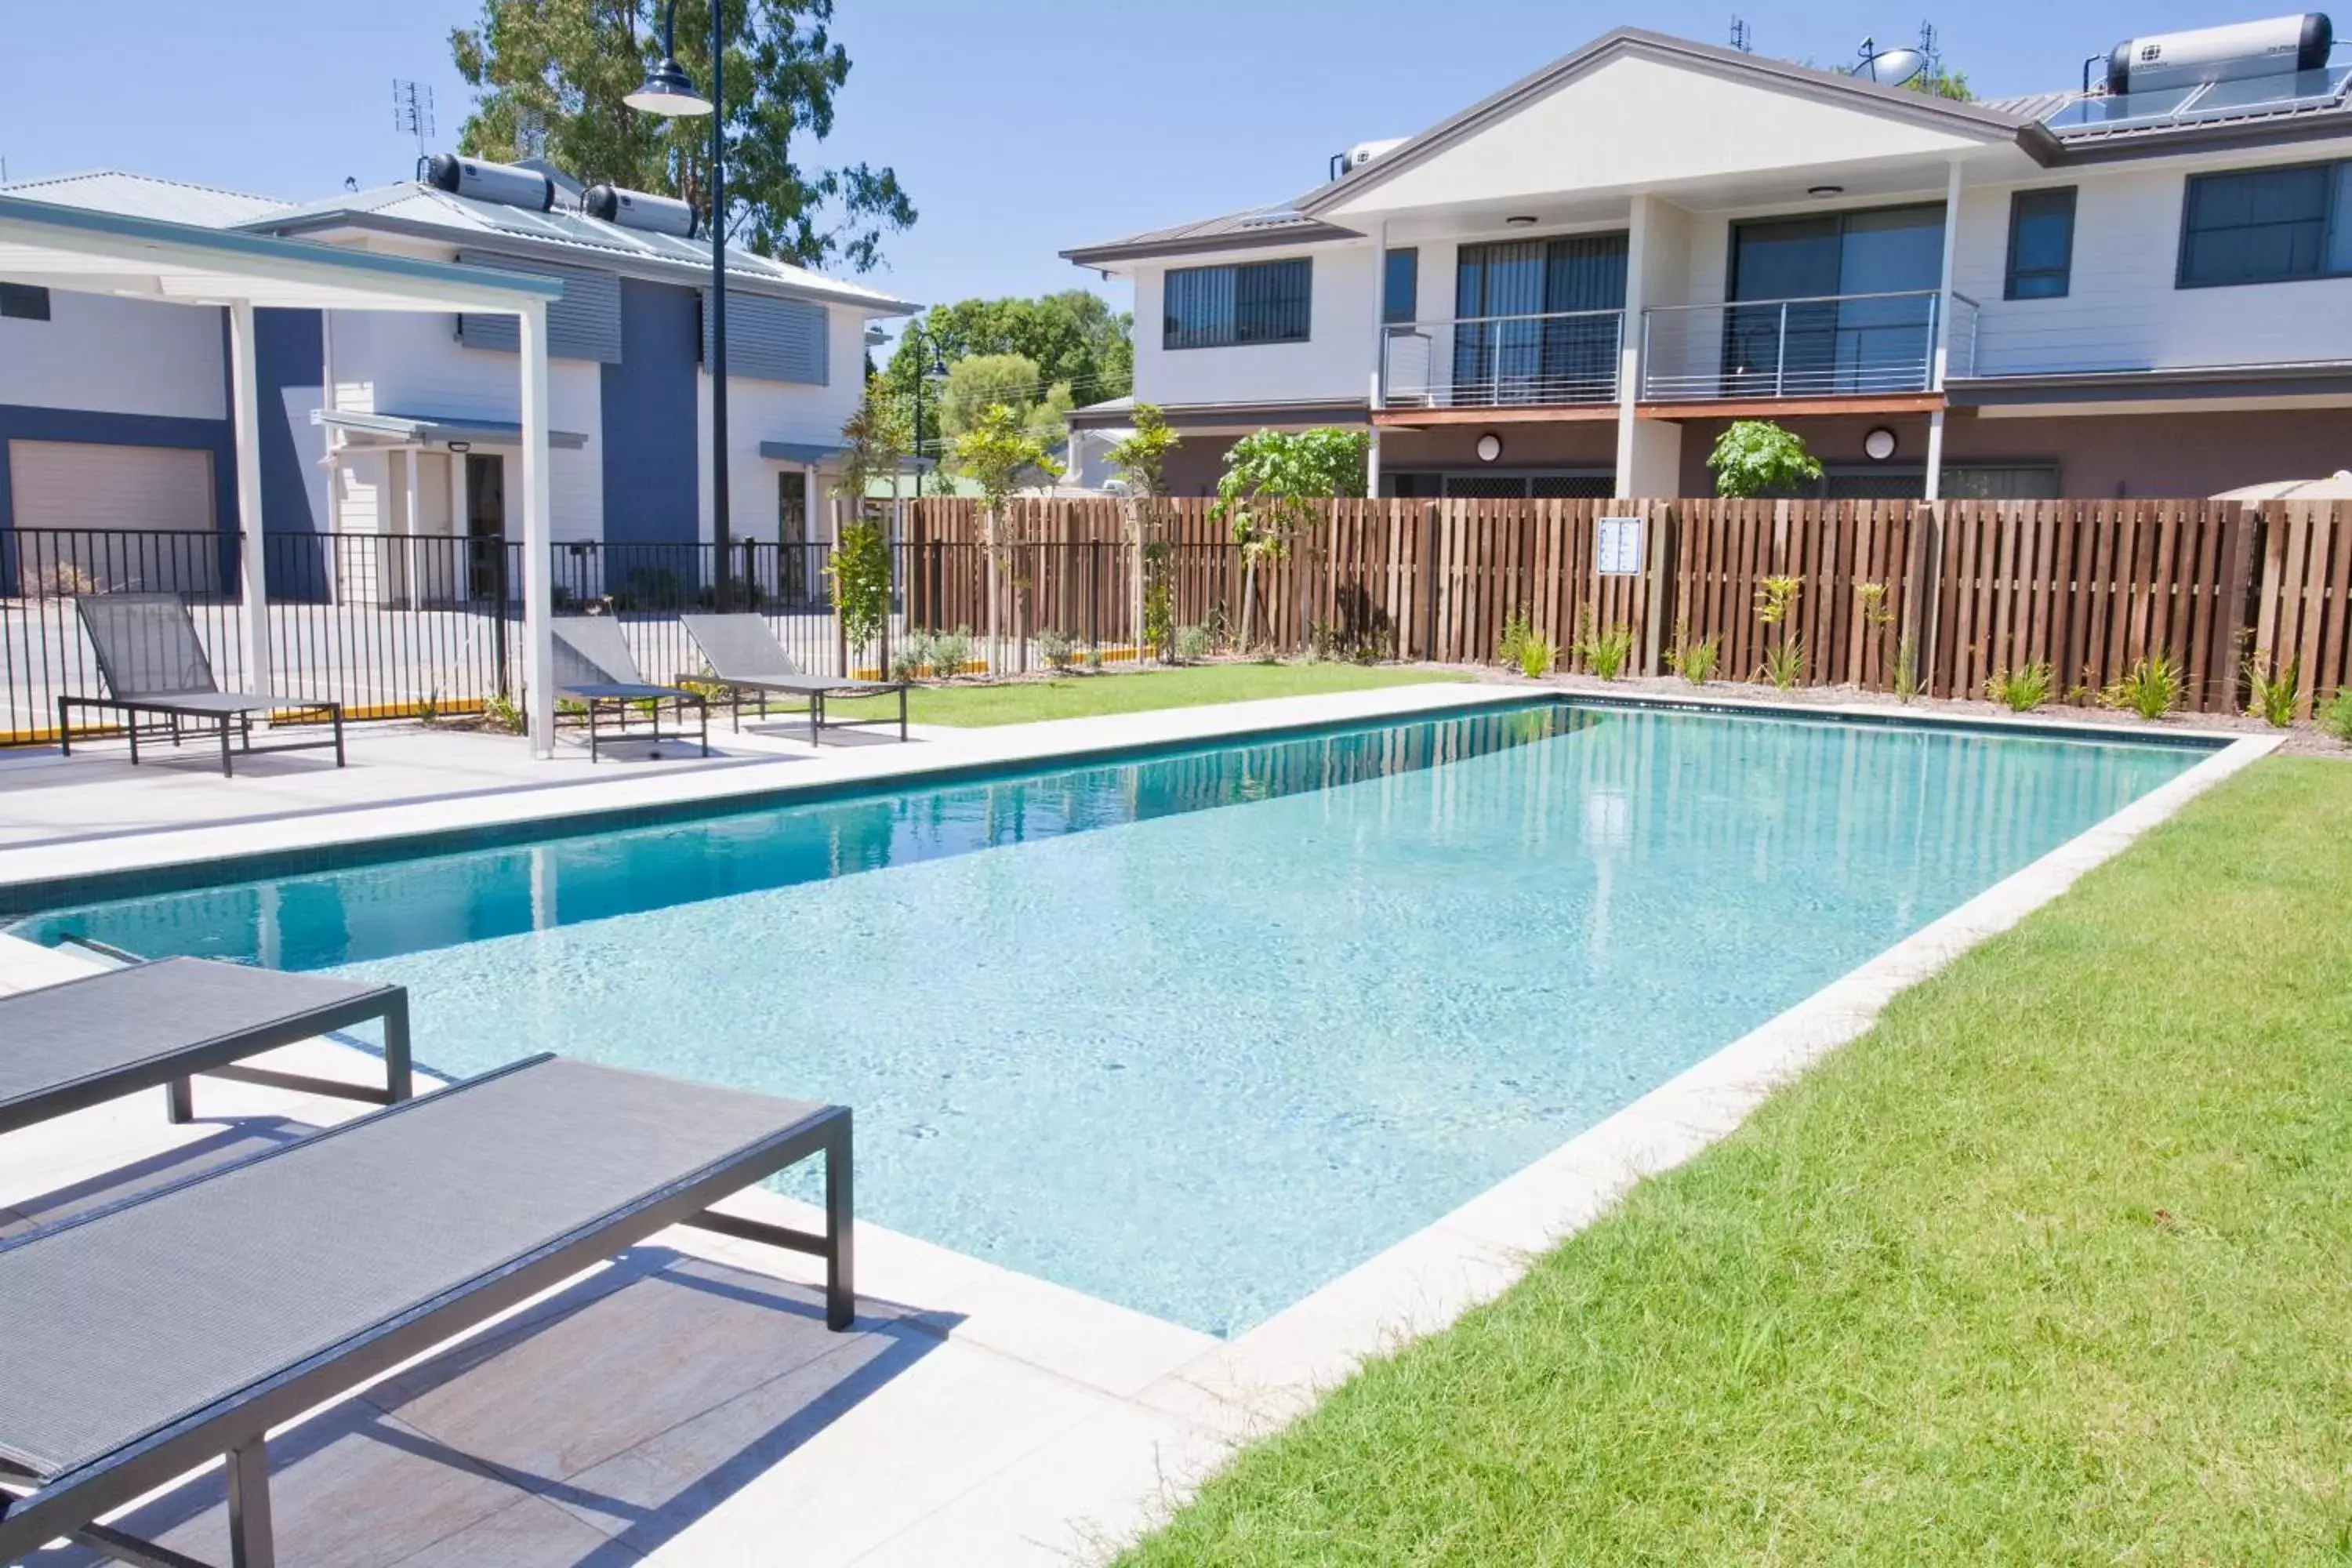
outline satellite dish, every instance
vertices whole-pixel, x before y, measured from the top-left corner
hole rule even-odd
[[[1929,68],[1929,58],[1918,48],[1902,47],[1876,52],[1870,39],[1862,46],[1863,59],[1847,74],[1856,79],[1891,87],[1900,87],[1910,83]]]

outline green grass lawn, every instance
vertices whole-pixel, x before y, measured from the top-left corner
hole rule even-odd
[[[1289,1431],[1250,1451],[1123,1564],[1167,1564],[2260,1563],[2352,1563],[2352,765],[2281,759],[2258,763],[2011,932],[1895,1002],[1877,1027],[1767,1104],[1734,1139],[1635,1192],[1622,1210],[1550,1253],[1506,1297],[1361,1374]]]
[[[1091,674],[1000,685],[919,686],[910,696],[909,719],[915,723],[978,727],[1362,689],[1463,678],[1457,675],[1393,667],[1312,664],[1235,663],[1111,674]],[[827,714],[881,713],[887,705],[868,700],[828,702]]]

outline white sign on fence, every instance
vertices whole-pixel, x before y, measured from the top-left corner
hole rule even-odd
[[[1643,520],[1637,516],[1601,517],[1596,521],[1596,570],[1600,575],[1640,575],[1643,560]]]

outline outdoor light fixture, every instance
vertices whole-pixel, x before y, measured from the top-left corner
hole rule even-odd
[[[446,443],[448,450],[454,454],[463,454],[470,451],[471,443],[467,441],[452,439]]]
[[[670,0],[666,11],[662,58],[649,72],[643,85],[622,100],[632,110],[675,118],[711,117],[709,215],[711,241],[711,279],[709,307],[711,399],[713,589],[716,608],[723,613],[730,607],[730,548],[725,271],[726,235],[724,167],[723,59],[726,45],[723,0],[709,0],[712,95],[704,100],[676,58],[674,43],[677,0]]]
[[[1480,435],[1475,446],[1475,454],[1481,461],[1490,463],[1498,459],[1503,452],[1503,442],[1498,434],[1489,432]]]
[[[1883,462],[1892,458],[1897,449],[1897,437],[1893,429],[1880,426],[1868,431],[1864,439],[1864,451],[1871,460]]]
[[[1530,215],[1516,215],[1507,217],[1506,221],[1507,226],[1520,227],[1535,226],[1538,221],[1537,216]]]
[[[1827,198],[1843,195],[1844,187],[1839,184],[1821,184],[1809,187],[1807,195],[1815,198]]]

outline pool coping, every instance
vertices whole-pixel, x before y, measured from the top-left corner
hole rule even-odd
[[[866,747],[781,763],[747,759],[733,765],[500,793],[328,807],[284,816],[0,847],[0,926],[56,908],[183,890],[221,882],[309,874],[425,855],[499,847],[721,815],[1010,776],[1065,764],[1142,761],[1206,744],[1288,739],[1377,724],[1553,703],[1894,728],[1917,728],[2102,743],[2223,749],[2247,737],[2230,731],[2091,726],[2029,717],[1926,714],[1886,703],[1795,704],[1704,693],[1599,693],[1541,682],[1460,680],[931,733],[919,747]],[[774,776],[774,767],[806,768],[825,768],[821,775]]]

